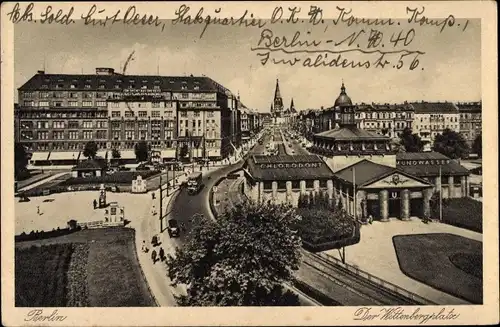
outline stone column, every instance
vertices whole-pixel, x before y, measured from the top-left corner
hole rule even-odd
[[[286,184],[286,192],[287,202],[288,204],[292,204],[292,183],[291,181],[287,181]]]
[[[306,182],[305,180],[301,180],[300,183],[300,192],[303,196],[306,192]]]
[[[428,217],[431,218],[430,215],[430,200],[432,196],[433,192],[432,189],[427,189],[422,191],[423,197],[423,213],[424,217]]]
[[[347,210],[345,204],[345,199],[344,201],[345,195],[343,193],[343,185],[340,183],[336,184],[338,185],[339,196],[339,200],[342,204],[342,206],[343,210]]]
[[[277,199],[277,188],[278,184],[277,181],[273,181],[272,184],[272,197],[275,202]]]
[[[313,185],[314,191],[315,193],[319,193],[320,189],[320,181],[318,180],[314,180]]]
[[[331,204],[333,200],[333,191],[334,193],[333,186],[333,182],[332,180],[328,180],[327,183],[327,192],[329,200],[330,205]]]
[[[263,201],[264,187],[264,182],[262,181],[258,182],[257,181],[258,193],[258,202],[262,202]]]
[[[357,191],[356,199],[356,203],[357,202],[355,206],[356,208],[356,216],[358,220],[359,220],[363,219],[367,217],[366,212],[366,205],[365,203],[364,208],[362,204],[364,199],[365,201],[366,197],[366,191]]]
[[[388,195],[388,191],[386,190],[381,190],[379,193],[380,211],[380,215],[381,221],[385,221],[383,222],[389,221],[388,218]]]
[[[463,197],[467,197],[468,193],[467,186],[467,176],[461,176],[461,188],[462,192],[461,196]]]
[[[441,192],[442,195],[442,187],[441,178],[438,174],[438,176],[436,176],[435,183],[435,189],[437,192]]]
[[[449,191],[448,198],[453,198],[455,197],[454,186],[454,181],[453,176],[448,176],[448,181]]]
[[[406,221],[410,219],[410,192],[408,189],[404,189],[401,193],[401,216],[402,220]]]

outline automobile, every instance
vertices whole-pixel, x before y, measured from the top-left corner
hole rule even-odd
[[[293,148],[291,151],[292,154],[295,154],[295,150]]]
[[[175,219],[172,219],[168,220],[168,231],[169,237],[178,237],[180,234],[178,221]]]
[[[261,139],[260,138],[258,142],[261,146],[263,144],[263,140]]]
[[[155,234],[152,238],[152,239],[151,243],[153,247],[157,246],[159,242],[158,236],[156,235]]]
[[[289,145],[290,149],[292,146],[292,144],[290,142]]]

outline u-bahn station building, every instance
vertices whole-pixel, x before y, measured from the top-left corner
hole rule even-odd
[[[441,190],[444,198],[466,197],[468,187],[468,170],[445,156],[435,152],[413,153],[398,153],[391,147],[391,138],[357,128],[355,118],[355,109],[342,84],[341,93],[335,102],[335,110],[340,111],[341,121],[337,128],[313,135],[312,155],[251,156],[247,160],[244,168],[246,179],[243,192],[250,198],[260,202],[288,203],[296,206],[300,193],[326,191],[331,201],[337,204],[340,200],[344,209],[350,214],[359,218],[366,218],[370,216],[381,221],[388,221],[390,217],[406,220],[412,217],[423,217],[430,214],[430,200],[435,190]]]

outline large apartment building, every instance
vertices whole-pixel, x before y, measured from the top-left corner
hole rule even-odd
[[[226,88],[208,77],[178,76],[124,75],[116,73],[112,68],[97,68],[94,75],[50,74],[40,71],[18,89],[18,97],[19,105],[15,107],[15,133],[16,141],[20,142],[33,154],[31,160],[51,164],[82,159],[82,152],[86,143],[91,140],[96,141],[100,149],[98,154],[108,158],[110,150],[115,148],[120,150],[123,159],[133,159],[133,146],[140,141],[144,141],[160,154],[163,161],[179,158],[179,148],[185,145],[189,148],[187,156],[194,158],[209,158],[214,160],[226,157],[239,145],[232,142],[237,140],[235,126],[239,126],[236,97]]]
[[[481,135],[482,129],[482,102],[468,102],[466,103],[458,103],[456,104],[459,110],[460,116],[460,132],[469,144],[472,145],[477,136]]]
[[[379,134],[391,137],[399,137],[405,128],[412,128],[412,124],[414,116],[414,109],[409,103],[399,104],[375,104],[377,103],[368,104],[362,103],[354,106],[356,111],[355,116],[356,124],[358,128]],[[341,114],[332,107],[324,109],[303,111],[299,115],[299,120],[303,120],[305,124],[303,128],[309,132],[318,133],[333,129],[339,126]]]
[[[419,134],[426,148],[431,147],[434,142],[435,138],[438,134],[442,134],[445,129],[449,129],[456,132],[460,132],[460,114],[457,106],[450,102],[423,102],[415,102],[411,104],[415,111],[413,126],[413,132]]]

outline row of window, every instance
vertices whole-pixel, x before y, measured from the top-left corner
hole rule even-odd
[[[286,190],[286,181],[277,181],[277,189],[280,190]],[[272,190],[272,181],[265,181],[264,180],[263,185],[264,190]],[[306,188],[306,189],[310,189],[314,188],[314,180],[305,180]],[[292,189],[300,189],[300,181],[298,180],[293,180],[295,181],[291,181],[292,186],[291,184]],[[322,190],[327,188],[327,180],[320,180],[319,182],[319,186]]]
[[[52,121],[52,128],[56,129],[73,128],[82,128],[86,129],[97,128],[108,128],[108,121],[83,121],[81,124],[77,121],[68,121],[67,125],[64,121]],[[50,121],[39,121],[35,122],[29,121],[20,121],[21,128],[30,129],[35,127],[38,129],[49,129]]]
[[[17,113],[19,118],[28,118],[32,119],[49,118],[108,118],[108,111],[97,111],[87,112],[83,111],[67,112],[27,112],[21,111]]]
[[[67,104],[68,107],[107,107],[107,102],[105,101],[96,101],[94,106],[94,101],[68,101]],[[63,107],[64,103],[65,102],[59,101],[51,101],[53,102],[45,101],[37,101],[39,102],[31,101],[24,101],[24,106],[27,107]]]
[[[121,129],[123,125],[125,129],[134,129],[136,125],[135,126],[136,121],[126,121],[122,125],[121,121],[111,121],[111,128],[114,129]],[[175,127],[175,122],[173,121],[163,121],[163,125],[165,129],[171,129]],[[162,123],[162,121],[158,121],[152,120],[151,123],[151,128],[154,129],[161,129]],[[148,122],[140,121],[136,123],[139,129],[144,129],[148,127]]]

